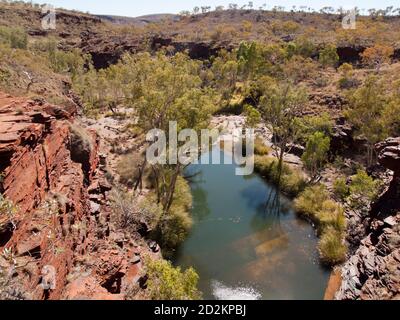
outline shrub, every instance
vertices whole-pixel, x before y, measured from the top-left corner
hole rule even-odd
[[[160,222],[158,226],[158,233],[156,239],[160,244],[163,250],[163,254],[168,257],[172,255],[175,250],[186,238],[193,224],[192,218],[190,217],[189,212],[185,210],[181,207],[176,207],[172,206],[170,213],[163,215]]]
[[[89,134],[84,128],[80,126],[75,124],[71,124],[70,127],[71,136],[70,137],[70,145],[71,157],[74,162],[82,164],[82,168],[85,173],[87,180],[91,169],[90,166],[90,160],[93,148],[93,138]]]
[[[0,193],[0,232],[2,232],[4,228],[6,228],[13,219],[14,216],[17,212],[17,208],[13,203],[13,202],[7,199]]]
[[[358,170],[357,175],[353,176],[350,185],[350,201],[353,208],[359,209],[363,209],[367,207],[371,202],[375,201],[379,194],[380,186],[380,180],[375,180],[371,177],[363,170]]]
[[[394,54],[394,48],[390,46],[382,45],[378,44],[374,46],[366,49],[361,55],[363,62],[367,65],[374,67],[379,72],[381,67],[385,63],[390,63],[391,59]]]
[[[336,46],[332,44],[329,44],[331,45],[327,45],[320,53],[319,56],[319,60],[321,64],[325,67],[329,66],[334,67],[336,66],[339,61],[339,57],[338,55]]]
[[[283,166],[281,179],[280,184],[281,191],[285,193],[290,196],[295,196],[299,193],[304,190],[306,183],[302,174],[298,171],[284,164]],[[272,157],[255,155],[255,171],[264,177],[272,183],[276,185],[278,184],[279,174],[279,169],[278,160]]]
[[[70,72],[74,76],[78,75],[83,73],[85,65],[89,65],[91,61],[89,55],[83,54],[81,50],[75,48],[70,51],[66,51],[58,50],[58,43],[57,39],[53,38],[45,38],[44,40],[38,41],[33,44],[32,49],[45,55],[50,63],[51,68],[56,72],[61,73],[65,73]]]
[[[269,154],[271,150],[270,149],[268,146],[266,146],[262,139],[258,138],[256,138],[254,142],[254,153],[255,155],[264,156]]]
[[[324,230],[329,227],[331,227],[340,232],[344,232],[346,228],[346,222],[343,207],[339,204],[332,200],[325,200],[322,204],[316,215],[316,219],[317,219],[320,226],[320,230]]]
[[[346,228],[346,221],[343,207],[339,204],[329,198],[328,190],[322,185],[316,185],[307,188],[295,201],[295,209],[300,213],[308,217],[318,225],[318,229],[321,236],[319,247],[320,257],[322,262],[331,265],[341,263],[345,258],[347,250],[346,246],[344,244],[344,232]]]
[[[244,113],[246,117],[246,127],[250,128],[254,128],[260,123],[261,119],[261,115],[259,111],[253,107],[249,105],[245,105],[244,108]]]
[[[329,200],[329,195],[327,190],[325,186],[321,185],[317,185],[306,188],[296,199],[294,203],[296,211],[309,217],[313,219],[317,216],[319,211],[321,210],[321,206],[325,201]]]
[[[307,116],[300,118],[296,119],[296,126],[298,130],[299,139],[302,143],[306,143],[309,136],[315,133],[316,131],[324,133],[327,136],[331,136],[333,130],[334,122],[331,117],[328,113],[325,112],[321,114],[316,116]]]
[[[26,32],[21,28],[12,28],[1,26],[0,27],[0,42],[4,43],[15,49],[27,49],[28,39]]]
[[[117,173],[119,176],[119,182],[129,187],[132,187],[139,177],[140,167],[143,161],[139,155],[131,154],[121,156],[121,160],[117,163]]]
[[[328,228],[323,233],[319,242],[318,248],[320,255],[321,261],[326,264],[330,266],[334,265],[339,264],[345,261],[347,252],[347,248],[344,242],[342,234],[338,231],[333,228]]]
[[[348,184],[347,186],[346,178],[342,177],[335,180],[333,185],[334,193],[336,197],[343,201],[350,195],[350,190]]]
[[[328,137],[322,132],[317,131],[313,134],[309,136],[307,142],[305,151],[302,157],[302,161],[304,162],[305,166],[309,171],[311,173],[312,177],[316,177],[318,173],[323,167],[327,160],[328,152],[330,148],[330,138]]]
[[[286,194],[293,197],[297,195],[302,192],[305,188],[306,186],[306,182],[303,176],[299,171],[292,169],[288,173],[284,174],[281,179],[281,188],[285,194]]]
[[[343,77],[339,79],[339,83],[338,84],[340,89],[349,89],[357,87],[359,84],[359,83],[356,79]]]
[[[201,294],[197,288],[199,277],[194,269],[190,268],[183,272],[179,267],[174,268],[170,262],[163,260],[148,260],[146,263],[148,278],[147,285],[148,283],[148,293],[151,299],[156,300],[195,300],[201,298]]]
[[[138,232],[143,231],[147,232],[153,230],[158,224],[162,211],[162,209],[152,195],[147,196],[146,198],[138,202],[137,198],[130,193],[115,189],[111,195],[111,207],[113,211],[113,222],[121,229],[127,230],[131,232]],[[144,226],[145,230],[142,230]]]
[[[159,242],[163,250],[163,254],[166,256],[170,256],[173,252],[186,238],[193,224],[193,221],[190,215],[190,210],[192,206],[192,197],[190,187],[185,179],[181,177],[178,177],[175,190],[172,206],[169,213],[162,215],[157,228],[153,234],[153,238]]]

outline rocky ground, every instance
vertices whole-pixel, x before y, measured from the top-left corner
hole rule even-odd
[[[354,299],[373,300],[400,299],[400,138],[391,138],[377,145],[380,163],[393,173],[393,177],[378,201],[373,204],[367,216],[352,217],[354,224],[359,224],[364,231],[357,235],[361,240],[358,247],[341,269],[342,283],[335,299]]]

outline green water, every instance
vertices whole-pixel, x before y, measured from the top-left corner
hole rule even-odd
[[[297,218],[291,207],[291,201],[282,195],[277,194],[276,189],[257,176],[243,177],[235,175],[235,165],[192,165],[185,175],[197,174],[192,179],[191,187],[194,201],[193,216],[195,222],[191,234],[178,250],[174,260],[175,264],[184,267],[194,266],[200,277],[199,287],[205,299],[322,299],[330,272],[321,267],[318,261],[317,246],[317,238],[311,225]],[[216,148],[213,152],[222,152]]]

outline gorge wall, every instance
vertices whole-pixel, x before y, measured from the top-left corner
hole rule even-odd
[[[23,99],[18,99],[0,93],[0,160],[2,176],[1,191],[5,198],[12,201],[15,210],[2,210],[0,218],[0,267],[5,284],[1,294],[5,299],[124,299],[137,294],[142,275],[141,254],[152,254],[143,239],[137,239],[112,225],[110,221],[111,211],[107,196],[112,188],[104,178],[103,165],[99,158],[99,140],[96,134],[77,127],[74,123],[75,109],[66,110],[56,106]]]
[[[336,295],[336,299],[352,299],[375,300],[400,299],[400,138],[391,138],[377,145],[377,150],[380,164],[393,172],[393,177],[381,197],[373,204],[368,217],[359,217],[360,227],[365,230],[365,237],[361,240],[358,248],[341,269],[342,281],[340,289]]]

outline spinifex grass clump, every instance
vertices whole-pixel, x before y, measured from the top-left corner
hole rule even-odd
[[[255,156],[255,171],[276,185],[279,184],[281,191],[290,196],[295,196],[301,192],[305,188],[306,182],[302,174],[296,170],[284,164],[282,170],[281,178],[279,182],[279,169],[278,160],[275,158],[267,156]]]
[[[334,265],[343,262],[346,256],[347,250],[344,240],[346,225],[346,223],[343,206],[330,199],[329,194],[325,187],[322,185],[316,185],[306,188],[295,201],[295,209],[301,214],[312,220],[317,225],[318,231],[321,236],[318,248],[319,248],[320,257],[322,262],[328,265]]]

